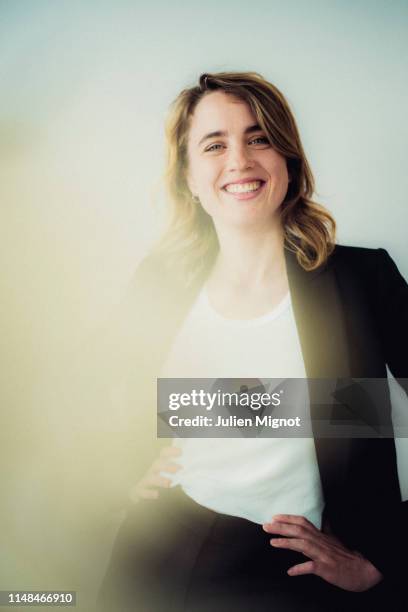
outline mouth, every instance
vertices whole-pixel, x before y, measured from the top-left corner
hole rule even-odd
[[[243,200],[252,199],[256,197],[262,190],[267,181],[256,179],[245,182],[230,183],[226,185],[221,189],[238,200]]]

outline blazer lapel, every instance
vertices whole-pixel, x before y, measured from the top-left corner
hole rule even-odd
[[[335,274],[330,262],[312,272],[305,271],[300,265],[292,252],[285,250],[286,265],[293,309],[308,379],[346,379],[350,377],[350,366],[349,349],[342,307]],[[326,501],[332,496],[332,492],[338,490],[344,481],[350,452],[350,441],[346,438],[336,438],[320,437],[318,430],[318,418],[322,416],[329,421],[333,415],[334,403],[323,406],[323,415],[315,384],[309,383],[309,389],[312,426],[315,436],[315,445],[322,485]]]
[[[344,322],[344,318],[334,271],[329,263],[315,270],[307,272],[298,263],[296,257],[292,252],[285,250],[286,265],[293,308],[301,345],[306,371],[308,378],[346,378],[350,377],[349,353]]]

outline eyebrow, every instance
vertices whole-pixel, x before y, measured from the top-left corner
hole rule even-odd
[[[223,137],[227,136],[227,132],[218,130],[209,133],[202,137],[200,141],[198,142],[198,146],[199,146],[204,142],[209,139],[217,137]],[[259,124],[255,124],[250,126],[249,126],[244,130],[244,134],[247,135],[247,134],[251,134],[258,131],[263,131],[260,125]]]

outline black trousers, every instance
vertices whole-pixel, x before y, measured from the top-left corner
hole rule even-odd
[[[289,577],[286,569],[307,559],[297,552],[273,548],[269,542],[271,536],[264,532],[261,526],[244,519],[216,513],[201,506],[189,498],[179,487],[161,491],[159,500],[144,500],[131,507],[117,535],[108,569],[99,594],[98,610],[109,612],[271,612],[338,612],[354,610],[403,610],[393,603],[383,583],[364,593],[350,593],[331,585],[315,575]]]

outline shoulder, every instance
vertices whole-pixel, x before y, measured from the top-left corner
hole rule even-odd
[[[149,254],[140,261],[133,274],[129,287],[129,293],[141,300],[159,300],[165,295],[175,293],[180,290],[180,282],[177,270],[170,270],[166,263],[165,259],[155,254]]]
[[[356,285],[359,285],[361,289],[373,290],[384,296],[391,291],[397,290],[404,293],[407,298],[408,287],[396,264],[387,251],[382,248],[368,248],[352,246],[336,245],[334,250],[329,258],[327,262],[327,267],[333,270],[339,280]]]
[[[164,261],[156,256],[151,255],[147,255],[139,262],[133,274],[132,283],[133,286],[143,285],[143,287],[152,283],[156,283],[159,278],[163,278],[164,268]]]
[[[381,267],[388,262],[392,261],[386,250],[381,248],[370,248],[354,246],[349,246],[336,244],[334,249],[327,263],[335,269],[352,274],[376,275]]]
[[[171,265],[161,256],[154,254],[148,254],[139,264],[133,275],[128,291],[128,303],[133,311],[142,312],[142,316],[154,320],[172,317],[179,318],[194,300],[201,286],[201,280],[199,276],[193,283],[187,283],[180,268],[173,264]]]
[[[392,268],[396,268],[396,265],[386,249],[382,248],[372,248],[342,245],[336,244],[328,262],[334,265],[339,264],[347,264],[359,267],[373,267],[378,270],[382,267]]]
[[[377,259],[379,252],[382,253],[387,252],[380,248],[372,248],[353,246],[336,244],[331,256],[335,261],[357,261],[355,260],[372,261]]]
[[[378,292],[378,282],[383,250],[374,248],[369,248],[354,246],[336,245],[327,262],[327,269],[333,271],[337,281],[343,293],[350,293],[354,295],[358,295],[365,294],[369,300],[375,300]]]

